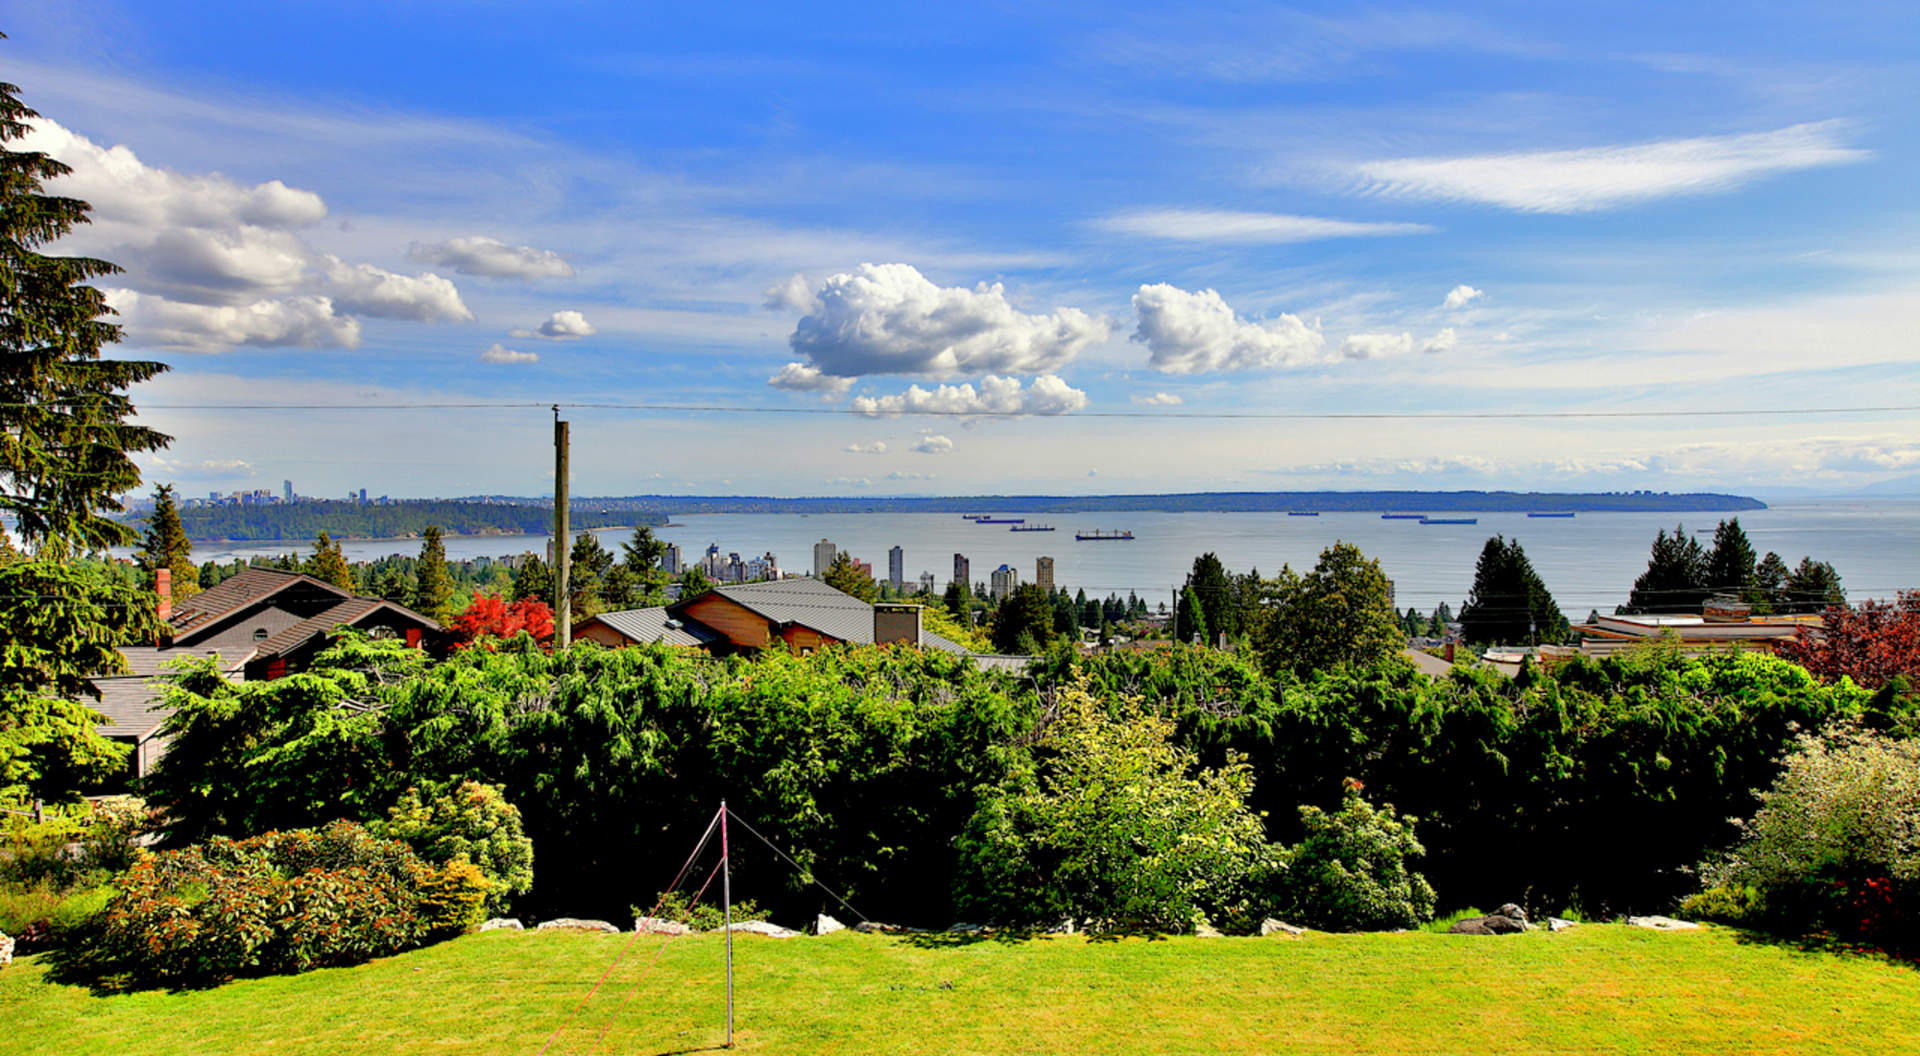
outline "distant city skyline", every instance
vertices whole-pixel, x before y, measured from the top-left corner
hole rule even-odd
[[[1907,4],[1610,5],[1603,13],[1470,2],[1367,10],[1340,4],[917,9],[886,20],[834,4],[647,10],[589,0],[565,11],[495,5],[480,19],[449,5],[305,6],[75,0],[11,6],[0,57],[41,119],[23,143],[75,168],[48,189],[91,201],[94,221],[58,247],[122,265],[100,281],[133,353],[174,367],[134,393],[144,421],[178,438],[141,468],[186,495],[263,491],[297,478],[314,495],[529,494],[552,488],[548,403],[740,407],[741,412],[571,408],[575,493],[824,495],[1411,488],[1849,491],[1920,471],[1920,375],[1920,181],[1920,24]],[[1891,408],[1762,418],[1697,413],[1761,409]]]

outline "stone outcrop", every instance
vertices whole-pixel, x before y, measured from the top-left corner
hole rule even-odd
[[[1519,933],[1529,930],[1525,912],[1517,904],[1503,904],[1495,913],[1480,917],[1462,919],[1449,928],[1449,934],[1492,935]]]
[[[574,918],[559,918],[539,923],[536,930],[579,930],[618,934],[621,930],[616,926],[606,921]]]
[[[822,913],[817,916],[813,929],[814,935],[826,935],[838,931],[845,930],[846,926],[830,915]]]
[[[517,931],[524,930],[524,926],[520,920],[512,918],[491,918],[479,926],[478,930],[484,932],[498,930],[508,930]]]
[[[1625,921],[1630,926],[1665,931],[1699,930],[1700,924],[1678,920],[1670,917],[1654,915],[1629,917]]]
[[[1261,936],[1279,935],[1283,937],[1298,938],[1305,934],[1306,928],[1287,924],[1273,918],[1266,918],[1261,924],[1259,932]]]
[[[729,930],[736,932],[761,935],[773,938],[788,938],[800,936],[799,932],[764,921],[740,921],[732,924]]]
[[[693,930],[688,925],[677,921],[663,918],[643,916],[635,919],[634,930],[641,933],[671,935],[675,936],[688,934]]]

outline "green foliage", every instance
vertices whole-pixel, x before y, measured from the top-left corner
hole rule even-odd
[[[551,605],[555,601],[553,572],[544,561],[536,557],[528,557],[515,573],[512,584],[511,601],[537,600]]]
[[[956,643],[973,652],[984,654],[992,653],[994,648],[993,642],[968,620],[964,623],[950,614],[944,607],[928,606],[922,609],[922,623],[924,629]]]
[[[1311,805],[1300,808],[1304,839],[1290,850],[1280,889],[1279,905],[1287,919],[1323,930],[1346,931],[1410,928],[1432,918],[1436,899],[1433,889],[1422,875],[1409,869],[1409,861],[1426,853],[1414,835],[1414,818],[1397,816],[1390,804],[1376,809],[1362,797],[1356,784],[1349,783],[1341,809],[1331,814]]]
[[[169,570],[171,581],[170,598],[177,603],[200,591],[199,570],[191,561],[192,546],[182,526],[173,495],[172,484],[157,486],[154,495],[155,512],[150,516],[137,560],[149,572],[164,568]]]
[[[1846,594],[1839,575],[1830,563],[1813,561],[1810,557],[1804,557],[1788,576],[1783,588],[1784,599],[1780,607],[1788,612],[1816,612],[1846,604]]]
[[[355,588],[352,572],[345,559],[339,543],[332,540],[326,531],[320,531],[313,545],[314,554],[307,564],[305,572],[313,577],[350,591]]]
[[[1055,638],[1053,606],[1046,592],[1036,584],[1022,584],[1014,590],[995,612],[992,625],[991,641],[995,651],[1003,654],[1027,656],[1040,654]]]
[[[478,867],[463,857],[455,857],[438,867],[424,870],[417,887],[419,899],[418,910],[421,928],[428,935],[447,936],[463,933],[481,924],[487,918],[489,898],[495,886]]]
[[[857,564],[848,552],[840,551],[823,575],[824,582],[836,589],[870,603],[878,600],[879,590],[872,577]]]
[[[1253,780],[1248,766],[1236,760],[1219,769],[1199,769],[1195,753],[1173,742],[1173,724],[1130,700],[1119,701],[1111,715],[1082,684],[1061,691],[1034,770],[1021,772],[985,798],[962,836],[957,906],[961,915],[1014,924],[1051,924],[1066,916],[1095,930],[1187,931],[1205,920],[1244,925],[1257,918],[1260,894],[1276,857],[1265,841],[1260,820],[1245,804]]]
[[[724,908],[709,896],[698,903],[693,902],[687,892],[678,890],[660,895],[657,900],[657,913],[653,908],[635,905],[629,908],[636,919],[651,913],[659,919],[684,924],[696,931],[712,931],[722,928],[725,917]],[[753,899],[733,902],[731,912],[733,922],[765,920],[768,915]]]
[[[126,390],[169,369],[156,361],[101,357],[102,349],[121,336],[101,291],[85,283],[120,272],[111,262],[82,257],[47,256],[37,251],[88,222],[89,205],[77,199],[42,194],[42,183],[71,173],[69,166],[43,153],[10,149],[7,145],[26,136],[37,113],[21,103],[16,85],[0,84],[0,365],[0,509],[12,514],[22,536],[41,556],[54,559],[136,542],[134,530],[106,515],[123,509],[117,497],[137,487],[141,475],[128,453],[160,450],[172,439],[159,431],[128,423],[135,410]]]
[[[1725,883],[1698,891],[1681,901],[1679,912],[1684,919],[1718,923],[1736,927],[1765,928],[1771,924],[1764,895],[1760,889],[1750,884]]]
[[[1460,615],[1463,636],[1467,642],[1493,644],[1532,644],[1561,641],[1566,637],[1568,624],[1545,585],[1528,560],[1518,540],[1507,542],[1502,535],[1488,540],[1478,560],[1471,594]]]
[[[1755,579],[1756,553],[1736,517],[1719,522],[1714,535],[1713,545],[1706,558],[1705,585],[1714,593],[1744,597]]]
[[[1288,671],[1299,679],[1343,665],[1363,666],[1379,664],[1405,647],[1406,637],[1393,610],[1390,585],[1379,565],[1351,544],[1337,543],[1323,552],[1313,570],[1301,576],[1286,566],[1270,585],[1271,609],[1257,632],[1256,647],[1270,672]]]
[[[441,528],[432,524],[425,529],[421,551],[415,566],[415,589],[412,606],[414,610],[444,624],[454,616],[457,610],[453,606],[453,588],[448,573]]]
[[[1183,613],[1182,638],[1190,641],[1195,633],[1200,633],[1202,643],[1212,644],[1221,633],[1232,639],[1240,633],[1234,584],[1216,554],[1208,552],[1195,559],[1185,585],[1185,591],[1192,591],[1195,607],[1190,613]],[[1183,590],[1182,600],[1184,605],[1186,596]]]
[[[198,983],[263,972],[295,972],[323,966],[352,964],[417,945],[432,931],[420,910],[423,885],[446,885],[401,842],[376,839],[357,825],[339,821],[322,829],[275,832],[237,842],[218,837],[205,844],[143,856],[126,873],[104,916],[98,950],[110,972],[141,982]],[[448,914],[453,901],[444,898],[435,908]]]
[[[1189,584],[1181,591],[1175,616],[1176,637],[1177,641],[1205,645],[1213,645],[1212,628],[1207,620],[1204,607],[1200,604],[1198,595]]]
[[[458,860],[470,861],[485,878],[485,909],[497,915],[505,913],[512,898],[530,891],[533,881],[533,843],[525,836],[519,811],[507,801],[498,788],[468,780],[446,790],[424,795],[419,788],[409,788],[390,811],[387,821],[370,826],[378,835],[407,842],[427,863],[443,864]]]
[[[65,799],[120,770],[126,750],[94,732],[101,718],[85,701],[99,699],[91,677],[123,673],[127,667],[116,646],[150,640],[162,627],[154,613],[155,596],[120,577],[112,568],[97,564],[18,561],[0,565],[0,798]]]

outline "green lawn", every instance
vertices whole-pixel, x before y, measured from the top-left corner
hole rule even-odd
[[[1705,1053],[1920,1052],[1920,970],[1882,960],[1753,942],[1723,928],[1675,935],[1591,924],[1565,933],[1489,938],[1409,934],[1094,942],[1075,937],[947,945],[845,933],[822,938],[736,940],[740,1049],[768,1053]],[[672,941],[651,976],[634,986],[663,939],[641,936],[605,987],[578,1013],[583,996],[630,936],[494,932],[352,968],[236,982],[212,990],[101,995],[47,981],[39,957],[0,970],[0,1050],[10,1054],[260,1054],[494,1053],[533,1056],[556,1027],[570,1023],[551,1053],[665,1054],[718,1046],[723,1018],[721,940],[706,935]]]

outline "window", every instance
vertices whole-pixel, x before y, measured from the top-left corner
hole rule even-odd
[[[253,640],[257,642],[265,641],[269,636],[269,632],[266,628],[263,627],[254,629],[253,634]]]

